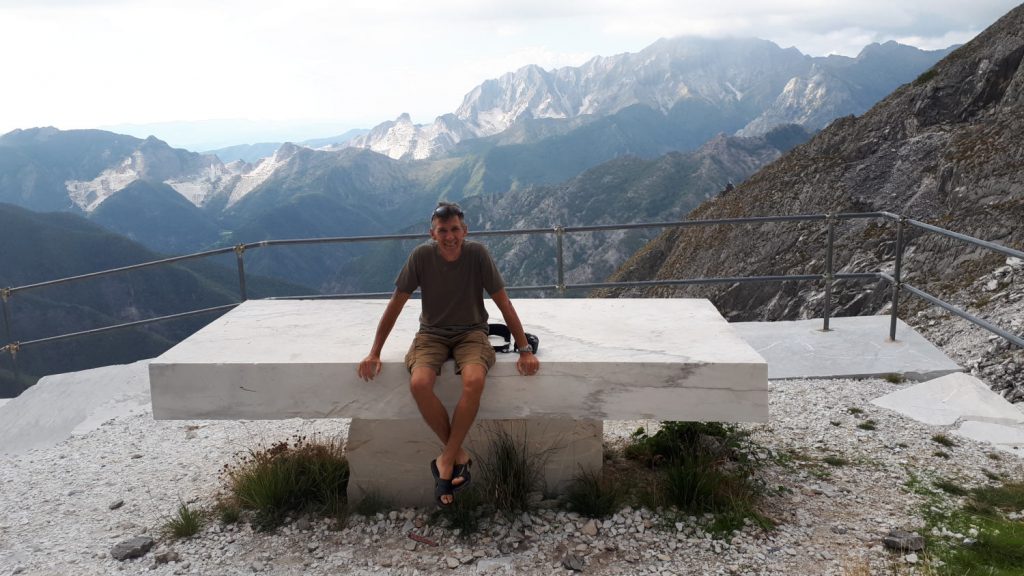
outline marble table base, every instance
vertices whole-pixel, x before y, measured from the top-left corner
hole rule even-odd
[[[351,504],[357,502],[373,493],[395,506],[433,506],[433,482],[428,463],[441,452],[441,443],[421,419],[387,420],[352,419],[346,449],[350,470],[348,497]],[[481,484],[494,441],[499,438],[507,438],[526,448],[526,452],[541,468],[539,489],[547,495],[561,494],[582,470],[600,472],[603,461],[603,421],[539,418],[515,420],[477,420],[464,445],[474,459],[473,482]]]

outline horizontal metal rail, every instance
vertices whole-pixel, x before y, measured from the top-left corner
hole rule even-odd
[[[1024,252],[1010,248],[991,242],[982,240],[969,236],[941,228],[912,219],[907,219],[906,223],[938,234],[966,242],[1008,255],[1009,256],[1024,259]]]
[[[825,275],[819,274],[811,275],[779,275],[732,277],[715,277],[684,279],[663,279],[647,281],[632,281],[572,284],[566,285],[566,289],[590,289],[628,287],[649,287],[665,285],[670,286],[733,283],[774,282],[795,281],[808,281],[823,280]],[[875,279],[880,277],[878,273],[841,273],[832,275],[836,279]]]
[[[46,343],[50,343],[62,340],[127,328],[134,327],[176,319],[184,318],[209,313],[228,310],[236,307],[240,304],[238,303],[224,305],[142,320],[125,323],[61,335],[14,343],[17,348]]]
[[[62,284],[74,281],[78,281],[112,274],[136,270],[160,265],[164,265],[187,260],[234,252],[234,246],[219,249],[179,256],[95,272],[11,288],[7,289],[9,294],[13,295],[18,292]]]
[[[904,282],[901,287],[913,294],[962,318],[1006,339],[1020,347],[1024,348],[1024,339],[1005,330],[983,319],[977,317],[959,308],[913,286]]]

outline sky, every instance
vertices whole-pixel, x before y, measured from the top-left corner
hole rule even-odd
[[[55,126],[62,129],[105,128],[141,136],[148,130],[172,144],[201,150],[243,142],[295,140],[336,135],[352,128],[368,128],[407,112],[420,124],[457,109],[466,93],[481,82],[532,63],[548,69],[582,64],[591,58],[641,50],[660,38],[693,35],[709,37],[760,37],[814,56],[830,54],[856,55],[867,43],[893,40],[931,50],[966,42],[1017,4],[1006,0],[858,0],[854,2],[795,0],[393,0],[0,0],[0,53],[6,55],[0,74],[0,135],[18,127]]]

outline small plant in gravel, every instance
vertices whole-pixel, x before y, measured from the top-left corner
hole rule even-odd
[[[999,454],[992,452],[993,453],[988,453],[987,456],[989,459],[997,461],[1001,460],[1001,456]]]
[[[944,434],[936,434],[931,437],[932,441],[941,445],[949,448],[953,447],[957,445],[955,441],[948,436]]]
[[[831,420],[830,423],[833,426],[837,427],[841,425],[841,422],[835,420]]]
[[[465,539],[478,531],[481,516],[485,511],[484,501],[478,485],[474,483],[464,489],[458,491],[451,505],[434,511],[429,518],[432,523],[445,522],[450,529],[458,531],[459,537]]]
[[[830,455],[823,458],[822,457],[822,461],[827,464],[838,467],[847,465],[850,462],[846,459],[838,456]]]
[[[934,456],[945,459],[950,459],[950,455],[946,452],[941,450],[937,450],[933,452]]]
[[[202,528],[205,522],[204,516],[202,512],[196,509],[190,508],[185,502],[180,503],[175,515],[169,519],[165,526],[165,530],[168,535],[176,539],[188,538],[198,533]]]
[[[860,408],[856,407],[851,407],[847,409],[847,412],[852,415],[856,416],[864,414],[864,410]]]
[[[582,515],[592,518],[605,518],[615,513],[624,496],[622,487],[612,477],[589,470],[581,470],[567,489],[566,502],[569,509]]]
[[[857,427],[864,430],[872,431],[877,429],[877,422],[872,419],[868,419],[858,424]]]
[[[354,505],[354,512],[363,516],[370,517],[381,512],[388,511],[391,507],[391,502],[377,490],[370,490],[363,494],[362,498]]]
[[[334,516],[343,514],[349,473],[341,442],[334,440],[311,440],[299,435],[292,442],[284,441],[278,442],[265,449],[254,449],[242,455],[234,465],[225,465],[222,475],[229,495],[228,501],[242,509],[254,512],[253,525],[260,530],[272,530],[281,524],[290,512],[308,512]]]
[[[905,382],[906,380],[904,376],[900,374],[895,373],[884,374],[883,378],[885,381],[894,384],[899,384]]]
[[[984,469],[983,472],[988,479],[994,481],[1001,481],[1004,477],[998,473],[988,469]]]
[[[241,514],[241,509],[236,503],[229,499],[222,499],[215,505],[215,511],[221,523],[227,525],[236,523],[240,520]]]
[[[949,480],[941,479],[933,481],[933,485],[937,488],[948,494],[955,496],[964,496],[968,494],[968,490],[962,486]]]

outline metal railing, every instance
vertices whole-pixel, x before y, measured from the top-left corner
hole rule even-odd
[[[567,290],[609,288],[633,288],[730,283],[802,281],[821,281],[824,285],[823,331],[829,331],[832,301],[832,285],[835,280],[885,280],[891,284],[891,314],[889,338],[895,342],[900,293],[905,291],[1003,338],[1024,349],[1024,339],[952,305],[902,280],[902,261],[905,245],[905,228],[911,226],[1013,257],[1024,259],[1024,252],[955,232],[888,212],[844,213],[673,221],[628,224],[475,231],[472,236],[554,235],[557,266],[556,284],[508,287],[507,291],[553,291],[563,296]],[[6,344],[0,350],[10,355],[16,372],[16,354],[24,347],[231,309],[247,299],[247,292],[244,256],[248,250],[281,246],[352,243],[426,239],[429,234],[398,234],[390,235],[270,240],[244,244],[16,287],[0,288]],[[820,274],[717,277],[565,284],[564,235],[569,234],[647,229],[659,229],[732,224],[755,224],[773,222],[824,222],[826,229],[826,256],[824,268]],[[18,294],[32,290],[151,267],[230,253],[236,254],[240,300],[236,303],[19,342],[11,335],[10,300]],[[896,223],[894,270],[892,276],[884,272],[835,273],[833,269],[834,232],[837,221],[885,218]],[[391,292],[294,296],[282,298],[364,298],[389,296]]]

